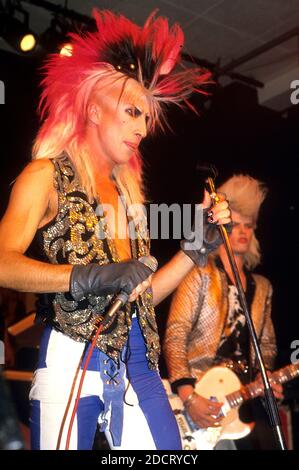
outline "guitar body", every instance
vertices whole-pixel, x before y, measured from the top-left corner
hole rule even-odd
[[[225,396],[241,388],[242,384],[235,373],[227,367],[216,366],[207,371],[196,384],[195,389],[198,394],[208,399],[215,399],[219,402],[224,402],[222,409],[224,416],[221,421],[221,427],[217,428],[211,428],[195,431],[195,439],[202,441],[202,434],[206,435],[215,434],[217,437],[215,444],[220,440],[227,439],[239,439],[248,435],[251,431],[254,425],[253,423],[245,423],[240,420],[238,411],[239,407],[231,409],[226,401]],[[198,434],[198,439],[196,437]]]

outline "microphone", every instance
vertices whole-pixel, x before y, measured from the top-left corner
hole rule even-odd
[[[129,297],[129,296],[125,291],[121,291],[117,296],[113,303],[106,314],[105,317],[101,323],[103,329],[108,326],[108,325],[114,316],[117,311],[126,303]],[[138,259],[138,261],[142,263],[150,269],[153,273],[157,271],[158,266],[158,262],[156,258],[152,256],[143,256]]]

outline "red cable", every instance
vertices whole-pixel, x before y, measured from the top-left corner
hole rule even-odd
[[[78,389],[75,402],[68,429],[65,450],[69,450],[70,441],[73,424],[77,411],[79,403],[82,388],[85,376],[91,357],[93,351],[96,344],[97,339],[99,335],[103,329],[104,324],[101,324],[98,328],[92,341],[87,357],[86,357],[82,373],[80,380]],[[63,426],[60,432],[62,436]],[[68,412],[68,409],[65,411]]]

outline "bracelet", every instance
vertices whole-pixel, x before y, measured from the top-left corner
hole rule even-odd
[[[183,401],[184,408],[185,406],[186,408],[190,406],[198,396],[198,395],[195,390]]]

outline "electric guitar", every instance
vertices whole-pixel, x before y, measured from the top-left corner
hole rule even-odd
[[[264,389],[260,381],[254,381],[246,385],[242,385],[238,377],[231,369],[221,366],[216,366],[207,371],[197,382],[195,386],[195,391],[203,397],[224,403],[221,409],[220,427],[211,427],[204,429],[200,428],[193,422],[184,408],[183,404],[179,397],[171,392],[170,384],[165,379],[163,382],[165,388],[172,408],[176,417],[180,432],[184,450],[212,450],[219,441],[225,439],[239,439],[244,437],[250,433],[254,426],[254,423],[245,423],[240,420],[238,410],[241,405],[246,401],[257,397],[263,395]],[[276,382],[282,384],[287,382],[299,376],[299,363],[286,366],[272,373],[272,379]]]

